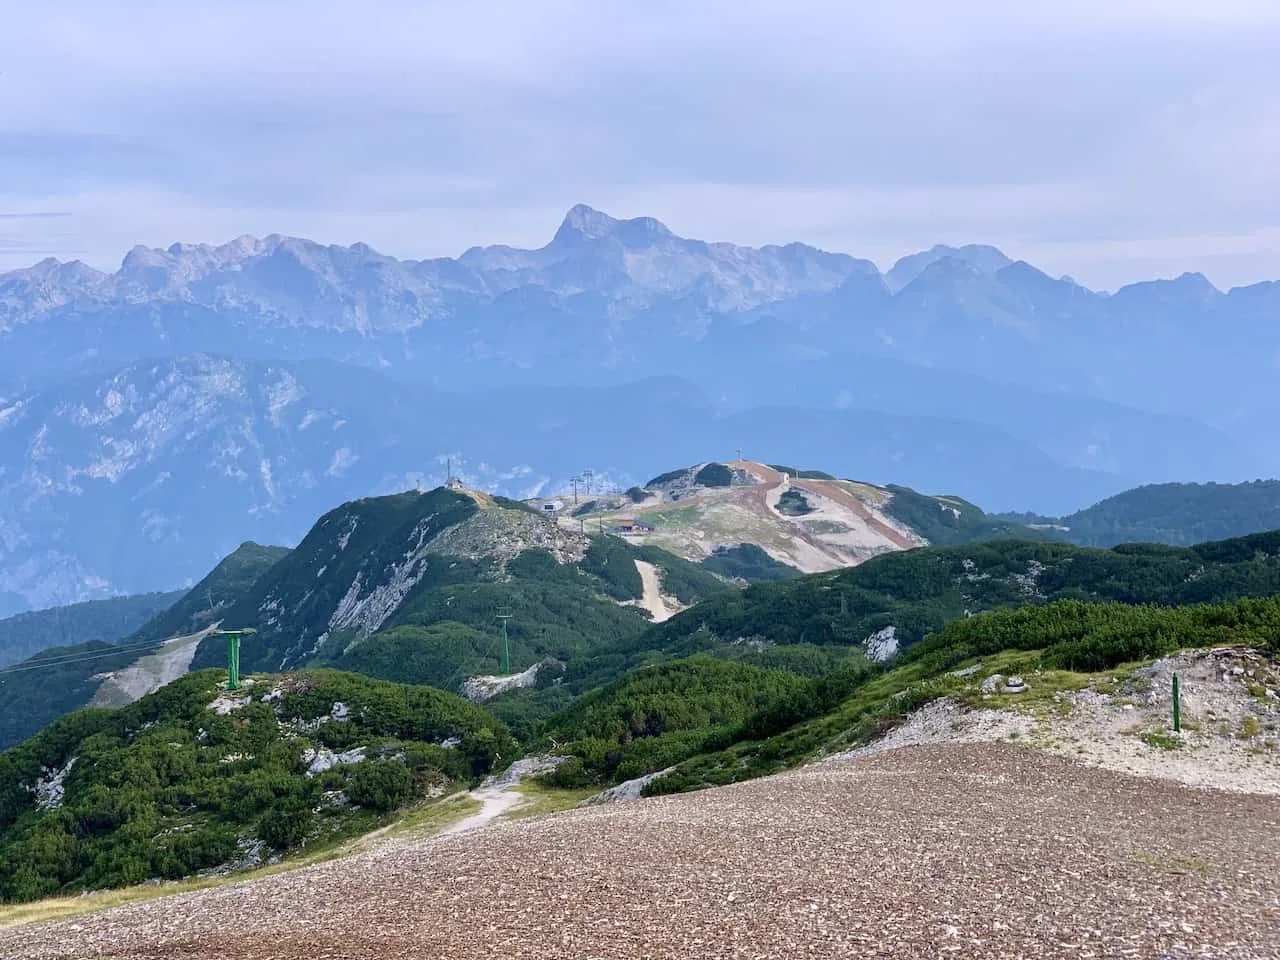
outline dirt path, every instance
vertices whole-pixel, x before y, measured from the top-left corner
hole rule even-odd
[[[653,564],[638,559],[634,561],[642,581],[643,592],[639,605],[649,612],[654,623],[662,622],[670,618],[673,614],[666,605],[661,594],[660,578],[658,570]]]
[[[1188,789],[1173,783],[1126,777],[1008,744],[914,747],[697,793],[585,808],[407,844],[212,890],[183,894],[61,922],[0,931],[0,956],[15,958],[129,957],[138,960],[294,960],[440,957],[563,960],[570,958],[868,958],[963,958],[1204,957],[1250,960],[1280,957],[1280,818],[1273,798]]]
[[[470,797],[481,802],[481,810],[471,816],[457,822],[444,829],[438,836],[447,836],[474,831],[491,823],[525,803],[528,798],[517,788],[524,777],[552,770],[562,758],[542,756],[533,756],[517,760],[498,776],[491,776],[477,788],[469,792]]]
[[[783,515],[778,510],[778,505],[782,495],[790,489],[790,482],[789,478],[786,474],[782,474],[780,480],[765,492],[765,504],[767,508],[776,514],[780,517]]]
[[[471,798],[481,801],[482,807],[480,811],[449,826],[440,832],[439,836],[446,836],[466,832],[484,827],[524,803],[527,798],[512,785],[500,786],[492,785],[479,787],[468,794]]]

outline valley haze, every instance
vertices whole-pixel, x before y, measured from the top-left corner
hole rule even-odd
[[[578,204],[540,248],[474,247],[456,259],[396,260],[359,243],[344,248],[281,236],[131,250],[113,274],[51,259],[0,275],[0,501],[4,508],[0,610],[13,611],[110,593],[168,589],[192,582],[242,540],[295,544],[313,516],[346,498],[440,485],[451,467],[472,486],[520,498],[559,491],[585,469],[619,490],[677,464],[727,458],[738,447],[761,461],[811,465],[853,479],[963,497],[987,509],[1064,515],[1143,482],[1248,480],[1275,474],[1276,453],[1260,428],[1280,398],[1271,368],[1280,283],[1217,290],[1201,275],[1137,283],[1107,295],[1052,277],[989,246],[937,246],[902,259],[884,274],[868,260],[794,243],[753,248],[682,238],[653,218],[622,220]]]

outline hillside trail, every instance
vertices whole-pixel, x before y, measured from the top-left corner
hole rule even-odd
[[[790,477],[785,473],[780,475],[779,481],[765,493],[765,504],[767,508],[780,516],[782,516],[778,509],[778,505],[783,494],[790,490]]]
[[[666,605],[661,594],[660,580],[657,568],[652,564],[638,559],[634,562],[642,580],[643,590],[640,606],[649,612],[654,623],[664,622],[669,619],[673,614]]]
[[[503,786],[483,785],[467,793],[468,796],[481,802],[481,810],[441,830],[438,836],[445,836],[472,831],[486,826],[527,801],[526,796],[512,786]]]
[[[443,829],[437,836],[446,836],[473,831],[484,827],[528,802],[528,797],[517,788],[524,777],[553,770],[561,758],[534,756],[517,760],[499,775],[489,777],[478,787],[468,793],[469,797],[482,803],[480,811]]]

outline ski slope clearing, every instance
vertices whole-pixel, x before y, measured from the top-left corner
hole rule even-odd
[[[101,683],[91,702],[91,706],[116,707],[131,703],[150,693],[155,691],[187,673],[201,641],[220,624],[215,624],[200,632],[167,640],[155,651],[142,656],[129,667],[100,676]]]
[[[581,504],[585,511],[574,508],[562,512],[560,522],[568,530],[620,530],[629,542],[655,545],[696,563],[708,557],[717,547],[745,543],[757,545],[774,559],[809,574],[851,566],[881,553],[924,545],[927,541],[884,512],[892,493],[870,485],[841,480],[800,479],[755,461],[739,460],[726,464],[734,479],[728,486],[709,487],[684,480],[671,481],[646,491],[646,499],[636,504],[621,496],[600,495]],[[788,512],[781,500],[790,491],[795,507]],[[632,521],[643,526],[626,527]]]
[[[638,604],[649,612],[654,623],[663,622],[671,617],[673,613],[668,607],[662,595],[659,571],[653,564],[636,559],[634,562],[643,584],[643,595]]]
[[[698,793],[590,807],[417,842],[389,842],[353,857],[212,890],[183,894],[67,921],[0,931],[0,955],[15,958],[103,957],[274,960],[341,958],[566,958],[1033,957],[1042,958],[1195,956],[1261,958],[1280,955],[1280,813],[1273,798],[1190,789],[1175,783],[1129,777],[1007,744],[913,746]]]

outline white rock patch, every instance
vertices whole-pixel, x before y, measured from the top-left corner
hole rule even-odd
[[[474,702],[481,702],[513,689],[535,687],[540,670],[546,664],[539,662],[520,673],[508,676],[479,676],[470,678],[463,682],[459,691],[463,697]]]
[[[366,754],[366,748],[362,747],[336,754],[324,746],[319,748],[309,748],[303,751],[299,762],[307,765],[306,776],[311,777],[317,775],[339,765],[360,763],[367,759]]]
[[[37,808],[45,810],[61,808],[65,792],[65,778],[71,770],[76,762],[77,758],[73,757],[61,768],[56,770],[45,769],[42,776],[38,778],[32,790],[36,797]]]
[[[870,635],[864,640],[864,644],[868,658],[874,661],[881,662],[887,661],[897,653],[899,647],[899,643],[896,637],[896,629],[895,625],[889,625]]]

